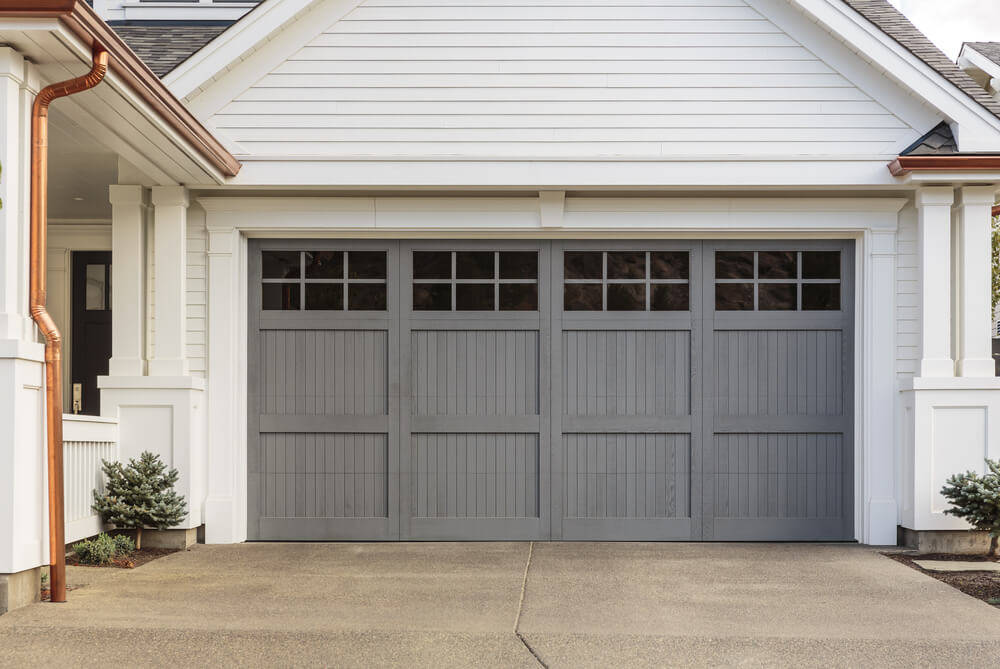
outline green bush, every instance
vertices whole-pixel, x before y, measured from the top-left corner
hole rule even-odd
[[[91,539],[82,541],[74,545],[73,549],[78,559],[81,564],[96,565],[109,565],[116,556],[116,543],[114,539],[106,534],[102,533]]]
[[[1000,536],[1000,462],[986,459],[988,472],[983,476],[971,471],[950,477],[940,493],[953,505],[943,513],[966,520],[976,530],[988,532],[991,539],[988,555],[996,558]]]
[[[128,536],[123,534],[119,534],[113,537],[114,540],[116,556],[128,556],[135,552],[136,548],[134,540]]]

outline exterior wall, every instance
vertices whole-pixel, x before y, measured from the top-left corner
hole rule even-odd
[[[623,4],[612,0],[581,6],[513,6],[500,0],[461,7],[449,2],[405,2],[365,0],[279,63],[271,63],[215,108],[197,95],[191,102],[200,113],[215,112],[208,122],[242,154],[254,156],[337,156],[590,157],[645,158],[680,156],[894,155],[928,129],[926,110],[919,110],[876,71],[859,66],[843,46],[822,45],[838,55],[825,61],[801,41],[800,33],[814,39],[815,26],[771,2],[644,2]]]
[[[207,234],[204,211],[195,204],[189,211],[187,245],[187,301],[186,328],[187,338],[186,347],[189,369],[193,376],[204,377],[207,369],[206,335],[207,323]]]

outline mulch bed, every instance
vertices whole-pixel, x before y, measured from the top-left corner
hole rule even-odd
[[[137,567],[159,558],[179,551],[178,549],[156,548],[139,549],[126,558],[116,558],[110,565],[86,565],[79,562],[74,554],[67,555],[66,565],[77,566],[108,568],[122,568],[129,569]]]
[[[951,572],[936,572],[923,569],[912,561],[917,560],[929,560],[983,562],[998,562],[1000,559],[977,555],[935,554],[918,554],[891,552],[883,555],[908,566],[957,589],[968,595],[984,601],[1000,609],[1000,573],[983,571]]]

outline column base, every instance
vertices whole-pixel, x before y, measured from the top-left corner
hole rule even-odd
[[[0,574],[0,615],[24,606],[40,601],[42,567],[36,567],[15,573],[7,574]]]
[[[120,377],[98,377],[102,411],[105,416],[119,418],[119,458],[123,461],[137,457],[144,451],[156,452],[169,467],[175,467],[180,473],[175,489],[187,502],[189,513],[178,529],[196,528],[204,523],[203,511],[206,475],[205,466],[206,459],[204,412],[204,380],[199,378],[158,376]]]
[[[996,377],[996,363],[992,358],[986,359],[970,359],[961,359],[958,364],[958,370],[959,376],[969,378],[992,378]]]
[[[934,530],[928,531],[914,530],[900,526],[898,542],[900,546],[904,546],[925,554],[941,553],[964,554],[977,554],[984,555],[988,553],[990,542],[989,533],[966,530]]]
[[[917,377],[906,381],[900,388],[903,420],[902,431],[902,472],[900,489],[901,525],[914,531],[964,531],[970,528],[965,521],[944,513],[951,505],[940,492],[948,478],[970,470],[985,473],[986,469],[985,458],[1000,459],[1000,378],[925,378]]]

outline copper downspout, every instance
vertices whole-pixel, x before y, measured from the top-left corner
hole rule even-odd
[[[48,109],[53,100],[91,89],[102,81],[108,69],[109,55],[103,48],[95,45],[93,53],[93,67],[87,75],[45,87],[36,97],[32,108],[31,127],[32,138],[31,161],[30,228],[30,313],[45,338],[46,416],[51,602],[66,602],[63,457],[62,434],[61,337],[53,320],[46,309],[46,283],[48,168]]]

